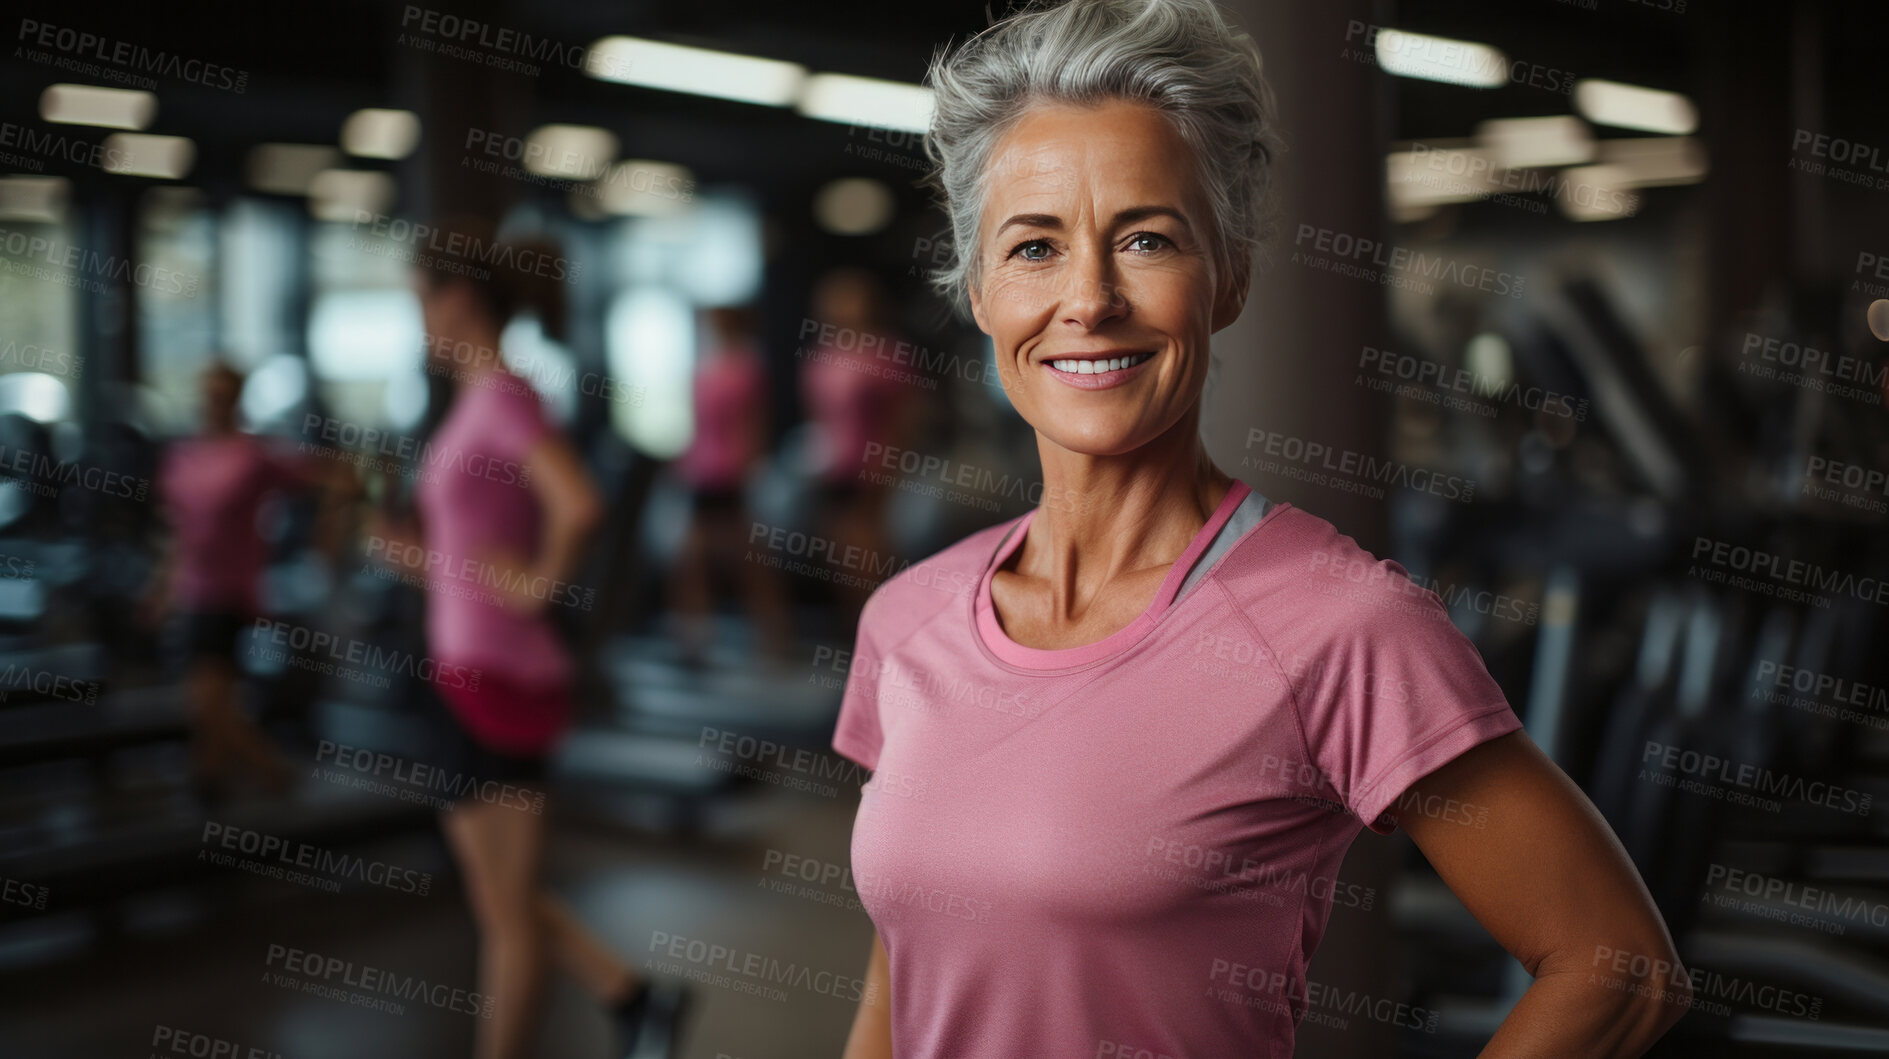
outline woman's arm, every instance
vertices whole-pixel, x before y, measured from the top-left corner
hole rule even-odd
[[[891,1036],[889,962],[880,937],[875,931],[862,997],[841,1059],[893,1059]]]
[[[603,505],[598,491],[574,448],[560,435],[553,433],[545,435],[527,454],[526,464],[530,471],[533,489],[546,517],[540,545],[531,569],[533,575],[555,580],[566,580],[576,569],[589,536],[603,518]]]
[[[488,561],[515,566],[525,577],[504,579],[517,587],[507,604],[520,613],[533,614],[544,610],[552,593],[536,591],[534,587],[566,580],[577,568],[587,538],[604,516],[600,495],[573,447],[559,433],[547,433],[527,451],[525,465],[544,518],[537,555],[529,557],[494,556]]]
[[[1665,925],[1625,850],[1583,792],[1520,731],[1480,744],[1419,781],[1399,805],[1469,807],[1468,812],[1404,813],[1398,819],[1443,879],[1495,938],[1535,979],[1481,1054],[1486,1059],[1543,1055],[1593,1057],[1639,1056],[1687,1012],[1691,986]],[[1486,827],[1463,822],[1480,816]]]

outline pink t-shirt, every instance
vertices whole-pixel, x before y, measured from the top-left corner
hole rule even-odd
[[[1472,645],[1452,627],[1439,600],[1315,515],[1265,500],[1238,482],[1173,567],[1144,615],[1101,642],[1069,649],[1031,649],[1008,639],[990,606],[990,576],[1021,544],[1034,512],[975,534],[884,583],[867,603],[832,746],[875,773],[863,790],[852,841],[853,882],[889,953],[894,1050],[900,1059],[1044,1059],[1112,1054],[1198,1059],[1292,1055],[1295,1027],[1310,1005],[1356,1004],[1305,979],[1335,899],[1357,906],[1362,888],[1334,876],[1362,827],[1388,834],[1407,787],[1471,747],[1521,727]],[[1390,999],[1374,1007],[1415,1026],[1425,1016]]]
[[[238,432],[230,435],[193,437],[177,441],[166,451],[159,474],[162,503],[176,533],[173,595],[180,606],[188,610],[233,612],[248,616],[258,612],[258,585],[269,554],[257,523],[260,512],[275,491],[298,480],[292,460],[271,453],[263,439]]]
[[[693,383],[694,436],[679,462],[679,471],[694,489],[730,489],[738,486],[755,454],[753,447],[765,392],[765,374],[759,357],[750,352],[728,351],[711,356],[695,376]]]
[[[522,381],[494,380],[489,385],[462,385],[448,414],[428,443],[421,460],[417,495],[428,551],[439,554],[428,573],[428,648],[437,664],[463,666],[532,690],[555,689],[568,683],[571,664],[546,614],[524,617],[503,606],[494,582],[502,575],[490,562],[497,552],[527,563],[536,553],[542,515],[532,487],[526,456],[551,429],[536,394]],[[507,704],[487,696],[475,710],[459,710],[462,721],[493,745],[519,752],[539,750],[561,731],[568,718],[558,696],[533,694],[530,703],[512,703],[530,716],[501,715]],[[548,609],[580,598],[582,589],[548,582],[542,586]]]

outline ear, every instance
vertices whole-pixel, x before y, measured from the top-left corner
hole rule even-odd
[[[1211,324],[1211,333],[1216,333],[1233,323],[1242,313],[1250,285],[1250,264],[1242,264],[1229,272],[1216,291]]]
[[[968,286],[968,293],[973,319],[980,330],[987,335],[992,334],[985,312],[979,283],[971,282]]]

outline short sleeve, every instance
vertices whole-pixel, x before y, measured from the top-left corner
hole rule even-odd
[[[848,665],[848,671],[832,745],[839,754],[869,769],[876,769],[883,742],[883,735],[878,706],[878,686],[882,665],[872,637],[866,613],[862,613],[854,651]]]
[[[1341,591],[1325,593],[1330,601],[1313,609],[1311,640],[1300,642],[1307,649],[1282,653],[1281,661],[1296,691],[1305,735],[1320,779],[1362,823],[1383,835],[1395,830],[1401,797],[1417,780],[1478,745],[1523,727],[1473,645],[1452,623],[1435,594],[1410,580],[1397,562],[1367,559],[1363,577],[1337,579]],[[1453,808],[1466,822],[1474,820],[1474,807]]]

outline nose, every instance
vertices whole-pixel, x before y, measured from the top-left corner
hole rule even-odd
[[[1088,330],[1094,330],[1107,321],[1125,316],[1129,310],[1128,300],[1114,269],[1114,257],[1104,248],[1090,248],[1078,253],[1073,267],[1066,271],[1067,285],[1063,292],[1061,315],[1062,321]]]

